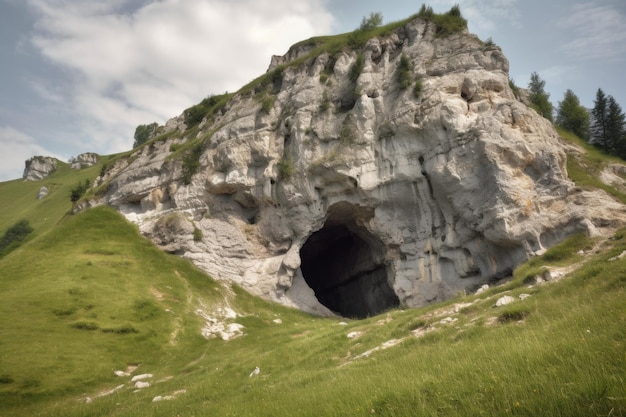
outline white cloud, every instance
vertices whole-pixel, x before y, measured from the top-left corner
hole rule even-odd
[[[570,13],[558,25],[569,33],[568,40],[561,46],[566,53],[581,59],[623,60],[626,54],[626,13],[616,5],[596,1],[577,4],[572,7]]]
[[[32,137],[10,126],[0,126],[0,149],[2,149],[2,163],[0,166],[0,181],[4,181],[21,178],[25,167],[25,161],[33,156],[41,155],[58,157],[38,144]]]
[[[325,0],[292,1],[288,0],[175,0],[145,1],[139,6],[132,0],[97,2],[89,0],[28,0],[28,4],[38,16],[31,42],[49,61],[65,70],[70,84],[61,89],[33,80],[33,87],[44,99],[64,103],[66,112],[71,112],[81,121],[73,140],[81,147],[76,153],[88,150],[105,153],[127,150],[132,143],[132,134],[136,125],[154,121],[163,122],[210,94],[236,90],[265,71],[272,55],[285,53],[288,47],[299,40],[330,31],[334,19],[325,9]]]

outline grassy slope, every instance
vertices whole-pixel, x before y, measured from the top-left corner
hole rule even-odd
[[[71,209],[70,191],[78,182],[87,179],[93,180],[99,173],[100,165],[81,170],[72,170],[68,164],[59,162],[57,170],[52,176],[40,181],[25,181],[21,179],[0,183],[0,189],[3,195],[0,199],[0,233],[4,233],[4,231],[21,219],[26,219],[34,229],[34,235],[38,235],[50,229]],[[36,199],[41,186],[46,186],[49,190],[49,197],[41,200]]]
[[[74,216],[62,215],[69,207],[69,187],[82,178],[97,174],[97,167],[91,171],[59,172],[47,180],[60,185],[47,201],[36,202],[32,195],[42,183],[0,182],[0,193],[11,193],[16,205],[3,207],[7,218],[31,217],[38,233],[19,249],[0,260],[0,416],[168,416],[175,415],[266,416],[373,415],[400,416],[551,415],[555,416],[626,415],[626,259],[607,261],[626,250],[625,231],[602,243],[578,235],[517,270],[514,282],[481,295],[461,298],[442,306],[388,312],[381,316],[339,325],[339,320],[315,318],[256,299],[239,290],[227,291],[185,261],[160,252],[118,214],[102,207]],[[246,336],[226,342],[218,339],[206,340],[200,336],[201,321],[194,310],[224,304],[226,299],[243,316],[236,321],[244,325]],[[545,264],[562,265],[583,261],[583,266],[562,282],[528,288],[523,281]],[[136,373],[153,373],[152,386],[136,393],[128,378],[114,377],[113,370],[124,370],[129,364],[140,364]],[[501,308],[492,307],[503,292],[515,296],[525,291],[532,297]],[[398,345],[363,358],[355,357],[392,339],[402,339]],[[185,389],[172,401],[153,403],[152,398]],[[474,303],[455,312],[445,312],[455,302]],[[121,385],[125,386],[112,395],[96,398],[99,393]],[[412,329],[435,329],[418,338],[411,334]],[[36,223],[46,206],[49,222]],[[576,252],[596,246],[591,255],[581,256]],[[262,369],[259,376],[248,377],[256,365]],[[359,338],[347,338],[348,332],[363,332]],[[446,316],[457,320],[449,324],[439,323]]]

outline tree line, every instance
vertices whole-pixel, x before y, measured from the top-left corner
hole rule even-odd
[[[579,99],[571,89],[566,90],[563,100],[559,102],[556,111],[549,100],[549,95],[545,90],[545,81],[541,79],[537,73],[532,72],[528,86],[530,106],[548,120],[563,128],[572,132],[581,138],[598,147],[607,153],[626,159],[626,116],[617,102],[611,95],[607,95],[600,87],[597,91],[593,108],[589,110],[580,104]],[[555,113],[557,118],[552,118]]]

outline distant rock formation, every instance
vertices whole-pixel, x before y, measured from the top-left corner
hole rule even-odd
[[[86,153],[80,154],[74,158],[71,158],[69,161],[72,169],[80,169],[92,166],[98,163],[99,157],[96,153]]]
[[[575,232],[596,234],[625,220],[626,209],[603,192],[581,191],[567,178],[565,153],[553,126],[517,98],[509,85],[509,63],[499,48],[464,31],[441,37],[434,22],[416,18],[386,35],[369,39],[364,46],[331,50],[317,49],[314,40],[294,46],[285,57],[274,58],[268,75],[209,111],[197,127],[187,126],[185,113],[160,128],[160,137],[137,149],[130,157],[112,162],[97,183],[107,186],[102,202],[118,208],[161,248],[190,259],[217,279],[239,284],[252,293],[309,311],[363,318],[394,306],[418,306],[446,299],[509,275],[516,266]]]
[[[40,156],[35,156],[25,161],[25,169],[23,175],[23,179],[26,181],[37,181],[41,180],[45,178],[54,172],[57,168],[57,164],[58,162],[56,158]]]

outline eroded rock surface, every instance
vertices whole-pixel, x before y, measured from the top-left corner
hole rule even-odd
[[[40,156],[35,156],[25,161],[25,169],[23,175],[23,179],[26,181],[37,181],[41,180],[45,178],[51,174],[56,170],[58,162],[56,158]]]
[[[115,162],[98,182],[109,184],[103,201],[119,209],[161,248],[189,258],[217,279],[236,283],[256,295],[318,313],[363,317],[397,305],[416,306],[445,299],[509,275],[517,265],[576,231],[596,234],[625,220],[625,209],[602,192],[581,191],[567,178],[566,157],[553,126],[516,98],[509,85],[508,62],[498,47],[488,45],[466,32],[437,39],[433,24],[417,19],[384,38],[373,38],[361,49],[307,56],[308,51],[291,50],[286,56],[272,59],[272,66],[285,65],[272,73],[272,82],[235,95],[226,105],[210,115],[193,131],[186,130],[184,114],[171,120],[160,130],[170,133],[138,149],[129,159]],[[398,81],[399,62],[409,59],[412,80],[420,79],[421,89],[416,95],[416,80],[404,90]],[[192,142],[201,145],[197,169],[189,176],[189,151],[180,148]],[[360,53],[364,61],[356,82],[350,78]],[[296,57],[304,60],[296,65],[288,65]]]
[[[87,153],[79,154],[74,158],[70,159],[71,169],[80,169],[93,166],[98,162],[99,156],[94,153],[89,152]]]

